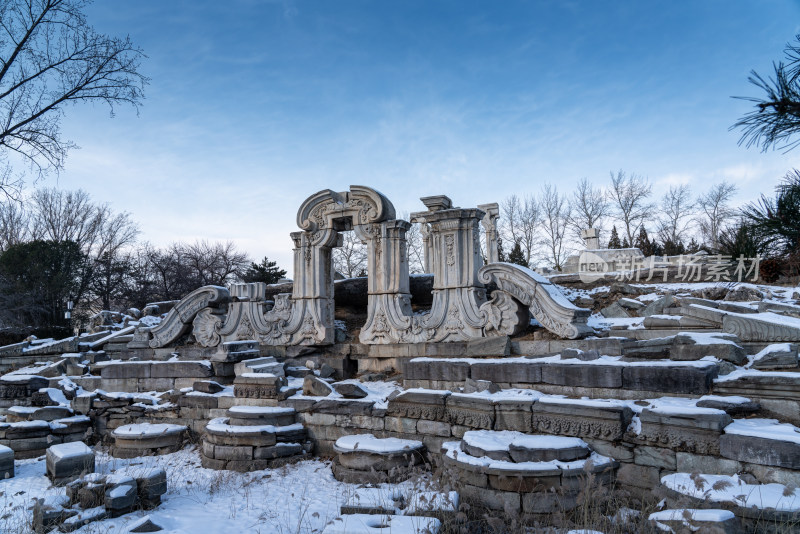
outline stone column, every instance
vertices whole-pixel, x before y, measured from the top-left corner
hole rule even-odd
[[[499,206],[497,202],[488,204],[478,205],[478,209],[482,210],[486,215],[480,220],[485,232],[486,248],[487,256],[486,263],[496,263],[500,261],[499,256],[497,222],[499,218]]]

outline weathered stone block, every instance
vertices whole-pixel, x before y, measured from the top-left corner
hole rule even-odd
[[[135,480],[131,477],[127,476],[112,475],[108,477],[105,488],[105,496],[104,503],[106,510],[115,515],[129,511],[133,508],[136,502],[137,492],[137,485]]]
[[[502,362],[498,360],[494,363],[484,362],[473,363],[470,368],[470,375],[473,380],[488,380],[497,383],[527,383],[534,384],[542,382],[542,364],[533,360],[525,361]]]
[[[207,377],[213,376],[211,366],[204,362],[182,361],[170,361],[166,362],[152,362],[150,373],[151,378],[184,378]]]
[[[557,385],[606,388],[617,388],[622,386],[622,367],[616,366],[567,364],[563,365],[552,363],[542,366],[542,382]]]
[[[651,490],[659,486],[660,482],[660,469],[656,467],[638,465],[631,463],[626,463],[621,465],[617,471],[616,478],[617,482],[624,486],[630,486],[642,489]]]
[[[451,436],[451,426],[449,423],[434,421],[419,420],[417,424],[417,431],[419,434],[423,434],[447,437]]]
[[[215,454],[214,459],[231,460],[248,460],[253,459],[253,447],[249,446],[237,446],[215,445],[214,454]]]
[[[417,424],[418,420],[416,419],[401,417],[384,417],[384,430],[406,434],[415,434],[417,431]]]
[[[726,458],[743,462],[794,469],[800,469],[800,443],[765,437],[749,436],[725,433],[720,437],[720,454]]]
[[[470,377],[470,363],[461,361],[444,359],[418,358],[403,363],[403,374],[406,379],[417,380],[442,380],[463,382],[466,378]]]
[[[646,446],[639,446],[634,449],[634,463],[638,465],[655,467],[671,471],[675,471],[677,467],[676,452],[670,449]]]
[[[151,362],[123,362],[119,363],[115,362],[103,365],[101,369],[100,376],[105,379],[118,379],[141,378],[149,378],[151,375]]]
[[[521,510],[521,499],[519,493],[494,490],[481,487],[477,487],[466,484],[460,488],[460,497],[467,502],[478,503],[492,510],[502,511],[507,514],[513,517],[519,514]]]
[[[93,451],[83,443],[79,442],[55,445],[47,449],[46,458],[46,468],[47,476],[55,483],[61,483],[86,473],[93,473],[95,468],[95,455]]]
[[[470,357],[479,356],[506,356],[510,355],[511,345],[509,336],[500,336],[496,337],[481,338],[469,340],[466,345],[466,355]]]
[[[711,385],[718,372],[717,365],[713,364],[705,367],[687,366],[647,366],[643,365],[627,366],[623,367],[623,388],[641,391],[654,391],[668,393],[677,393],[703,395],[710,392]]]

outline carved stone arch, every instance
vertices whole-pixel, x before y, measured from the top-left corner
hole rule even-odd
[[[327,189],[310,196],[302,203],[297,213],[297,221],[298,227],[307,232],[316,232],[324,228],[332,228],[336,219],[351,218],[353,226],[381,222],[395,218],[395,208],[386,196],[374,189],[364,186],[352,185],[349,192],[337,192]]]

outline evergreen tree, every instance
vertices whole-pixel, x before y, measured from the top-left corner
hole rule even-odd
[[[623,249],[630,248],[631,246],[631,244],[629,242],[627,237],[625,237],[622,243],[621,248],[625,248]]]
[[[610,238],[607,249],[618,249],[623,248],[619,238],[616,226],[613,226]]]
[[[510,253],[507,258],[507,262],[523,266],[528,267],[520,242],[516,241]]]
[[[669,239],[666,239],[661,246],[663,254],[669,256],[686,254],[687,250],[680,238],[676,243]]]
[[[654,244],[650,240],[646,230],[644,226],[641,226],[634,245],[635,247],[640,249],[644,255],[644,256],[648,257],[654,255],[656,252]]]
[[[685,253],[692,254],[694,254],[700,251],[700,244],[696,241],[697,240],[693,237],[688,245],[687,245]]]
[[[507,260],[505,253],[502,246],[503,242],[502,239],[498,239],[498,261],[501,262],[506,262]]]
[[[269,284],[273,284],[277,282],[286,275],[286,271],[278,267],[275,261],[270,261],[265,256],[259,264],[253,262],[248,268],[242,276],[243,282],[263,282]]]

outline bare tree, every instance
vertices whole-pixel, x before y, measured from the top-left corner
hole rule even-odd
[[[27,241],[30,236],[30,220],[29,213],[25,210],[21,204],[13,201],[9,201],[0,203],[0,252],[4,251],[10,246],[18,244]]]
[[[129,38],[122,39],[99,34],[88,24],[82,11],[87,2],[83,0],[4,0],[0,5],[0,163],[4,169],[0,173],[0,191],[13,196],[20,186],[19,176],[11,172],[12,164],[9,159],[12,154],[28,164],[37,178],[49,171],[62,169],[67,151],[75,145],[61,137],[60,122],[67,105],[82,102],[108,104],[113,115],[114,107],[123,103],[138,108],[143,98],[143,90],[149,79],[138,72],[144,52],[132,44]]]
[[[343,233],[343,245],[334,249],[332,254],[334,267],[340,274],[347,278],[357,277],[367,270],[367,249],[365,244],[360,241],[353,231],[348,231]]]
[[[569,252],[565,238],[570,219],[569,206],[565,196],[559,193],[556,187],[548,183],[543,187],[540,199],[540,207],[542,218],[541,226],[544,237],[544,243],[548,251],[548,256],[554,268],[560,271],[566,259]]]
[[[648,202],[652,189],[646,179],[633,173],[628,175],[621,170],[615,174],[611,173],[612,186],[608,191],[609,198],[617,217],[624,227],[628,243],[633,243],[636,236],[645,219],[653,213],[654,205]]]
[[[32,224],[32,238],[37,239],[48,240],[56,242],[75,241],[84,252],[88,252],[93,249],[103,224],[103,213],[91,200],[90,196],[85,190],[67,191],[52,188],[43,188],[35,191],[31,198]]]
[[[706,193],[700,196],[697,201],[700,228],[706,244],[713,250],[719,250],[719,238],[726,225],[735,218],[737,212],[731,207],[730,203],[737,189],[736,185],[723,181],[716,184]]]
[[[179,252],[181,262],[190,269],[190,275],[194,280],[195,288],[210,285],[224,286],[240,277],[243,271],[252,263],[246,253],[237,250],[235,244],[231,241],[212,243],[205,240],[199,240],[192,244],[181,244],[176,247]]]
[[[610,206],[605,193],[601,188],[596,188],[592,186],[587,178],[583,178],[578,184],[577,188],[573,193],[570,203],[570,225],[577,238],[584,229],[594,228],[602,232],[603,222],[610,212]]]
[[[540,204],[533,195],[526,195],[522,200],[516,195],[512,195],[504,200],[501,204],[501,208],[503,216],[501,220],[501,231],[505,243],[519,243],[527,264],[530,265],[539,244],[538,230],[542,219]]]
[[[420,223],[413,223],[406,234],[407,246],[407,255],[409,270],[410,274],[415,274],[424,273],[425,269],[425,247],[420,227]],[[408,215],[404,214],[402,219],[408,220]]]
[[[687,230],[693,212],[694,206],[691,196],[690,186],[683,184],[678,186],[671,186],[668,192],[662,197],[660,205],[660,211],[658,219],[658,233],[662,242],[668,242],[676,244],[682,241]]]

